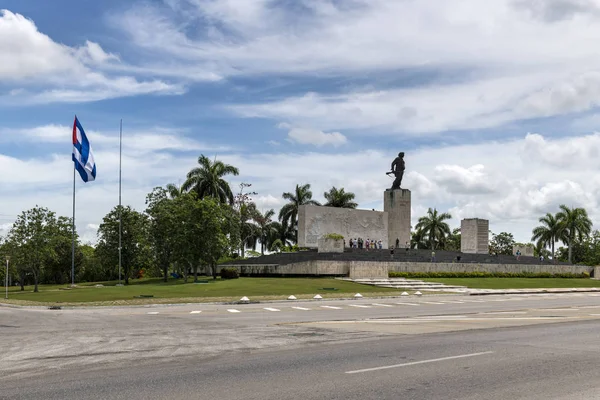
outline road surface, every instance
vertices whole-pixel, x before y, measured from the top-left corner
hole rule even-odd
[[[600,399],[600,342],[600,296],[586,294],[520,296],[455,296],[337,301],[270,303],[242,305],[188,305],[153,307],[60,310],[0,308],[0,376],[0,398],[91,399],[341,399]]]

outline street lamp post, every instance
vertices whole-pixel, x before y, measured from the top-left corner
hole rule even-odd
[[[8,299],[8,280],[9,268],[9,264],[10,256],[7,255],[6,258],[6,265],[5,284],[5,299]]]

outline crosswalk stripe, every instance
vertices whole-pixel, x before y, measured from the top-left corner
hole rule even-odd
[[[342,309],[341,307],[329,306],[320,306],[323,308],[331,309],[335,309],[337,310]]]
[[[228,312],[233,313],[239,313],[242,312],[236,309],[227,309]]]
[[[392,305],[386,304],[376,303],[371,304],[375,306],[388,307],[393,307]]]
[[[361,305],[348,305],[350,306],[360,308],[371,308],[371,306]]]
[[[309,308],[299,307],[292,307],[293,309],[302,310],[310,310]]]
[[[263,309],[266,309],[264,310],[275,312],[279,312],[280,310],[276,308],[272,308],[268,307]]]
[[[199,314],[203,311],[191,311],[190,314]]]

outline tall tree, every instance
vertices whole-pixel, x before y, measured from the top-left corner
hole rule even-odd
[[[492,233],[492,240],[490,241],[489,250],[491,254],[504,255],[512,255],[513,249],[515,242],[514,237],[512,233],[502,232],[496,235]]]
[[[129,278],[135,277],[135,273],[145,267],[150,267],[151,255],[148,231],[149,229],[148,217],[128,206],[125,207],[121,206],[122,210],[121,218],[122,220],[122,270],[125,284],[129,284]],[[113,272],[113,277],[118,277],[117,273],[119,257],[118,249],[119,239],[119,205],[110,211],[103,219],[98,231],[99,238],[96,253],[102,263],[110,267]]]
[[[53,238],[56,236],[57,224],[55,213],[50,211],[46,208],[36,206],[35,208],[23,212],[18,216],[9,233],[9,240],[12,244],[15,256],[14,260],[17,264],[20,271],[22,288],[26,272],[30,272],[33,276],[34,282],[34,292],[38,292],[38,286],[39,280],[46,262],[51,259],[55,259],[57,255],[53,244]]]
[[[564,233],[557,217],[550,213],[538,219],[541,225],[534,228],[532,232],[532,236],[531,240],[539,244],[543,247],[550,247],[552,258],[554,261],[555,253],[555,243],[561,239],[561,231]]]
[[[210,197],[214,198],[223,203],[233,204],[234,197],[228,182],[223,178],[228,175],[239,176],[239,170],[235,167],[224,163],[218,160],[211,161],[208,157],[201,155],[198,159],[199,166],[191,170],[187,175],[187,179],[182,186],[182,190],[187,191],[193,191],[197,194],[199,199]]]
[[[282,194],[283,199],[288,200],[288,203],[281,208],[279,214],[279,219],[282,223],[291,227],[295,232],[295,242],[297,242],[297,222],[298,210],[301,205],[320,205],[320,203],[312,199],[312,193],[310,189],[310,184],[305,184],[303,185],[296,185],[294,192],[286,192]]]
[[[332,187],[329,191],[324,193],[324,196],[327,201],[325,206],[343,208],[349,208],[354,209],[359,205],[353,201],[355,198],[355,194],[351,192],[345,192],[345,188],[340,188]]]
[[[276,227],[272,219],[275,214],[275,210],[271,209],[264,213],[264,214],[257,210],[253,218],[257,226],[257,230],[259,235],[259,239],[261,246],[261,255],[264,255],[264,250],[270,248],[269,240],[272,236],[273,232],[276,232]]]
[[[259,213],[254,202],[244,202],[238,205],[239,210],[240,228],[240,256],[244,256],[244,251],[247,246],[255,250],[260,234],[257,225],[254,223],[255,219]]]
[[[174,240],[178,226],[175,217],[174,207],[175,203],[174,199],[178,199],[183,193],[176,186],[169,184],[166,188],[156,187],[147,197],[146,202],[147,206],[146,213],[149,217],[149,237],[157,264],[162,272],[164,283],[168,280],[169,267],[173,261]]]
[[[438,213],[437,209],[429,208],[427,214],[419,219],[416,227],[417,231],[421,231],[425,235],[426,235],[431,249],[435,250],[438,245],[442,245],[447,235],[451,235],[450,227],[445,221],[450,219],[453,217],[448,213]]]
[[[449,251],[456,251],[460,252],[461,250],[461,232],[460,228],[456,228],[454,229],[453,229],[451,234],[447,236],[443,244],[443,246],[444,250]]]
[[[556,217],[560,224],[559,234],[561,238],[568,246],[568,260],[570,264],[572,261],[572,248],[575,240],[582,241],[590,235],[592,227],[592,223],[588,216],[587,211],[583,208],[570,208],[564,204],[560,206],[560,211],[557,213]]]

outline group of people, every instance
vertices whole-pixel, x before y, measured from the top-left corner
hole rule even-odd
[[[349,239],[349,241],[348,246],[352,248],[365,249],[383,249],[383,244],[381,240],[369,239],[368,237],[365,241],[361,238],[351,238],[353,239]]]

